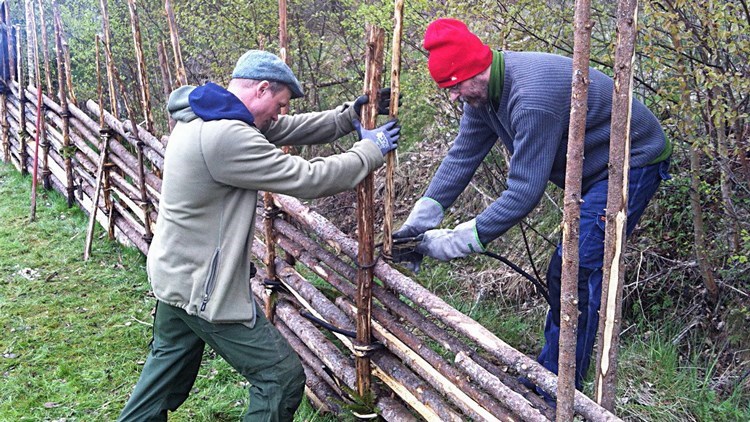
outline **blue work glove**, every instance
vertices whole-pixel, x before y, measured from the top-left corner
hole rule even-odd
[[[485,251],[484,247],[479,239],[476,227],[476,219],[471,220],[460,224],[453,229],[442,229],[430,230],[424,233],[422,242],[417,246],[416,251],[424,255],[443,261],[464,257],[472,253],[481,253]]]
[[[431,198],[427,197],[422,197],[416,203],[403,225],[396,231],[392,233],[392,238],[395,240],[415,237],[439,225],[445,215],[442,207],[438,202]],[[404,267],[417,274],[419,271],[423,255],[415,250],[415,251],[403,254],[398,257],[394,257],[394,262],[400,262]]]
[[[391,88],[384,88],[379,90],[378,101],[378,115],[389,115],[390,111],[391,92]],[[361,116],[361,109],[363,105],[369,102],[369,95],[362,95],[357,98],[352,105],[356,114]],[[400,93],[399,98],[399,106],[401,106],[401,100],[402,96]]]
[[[361,122],[357,119],[353,119],[352,123],[359,135],[361,139],[368,139],[377,145],[384,157],[388,152],[397,148],[400,135],[400,127],[398,124],[397,120],[391,120],[383,125],[372,130],[368,130],[361,127]]]

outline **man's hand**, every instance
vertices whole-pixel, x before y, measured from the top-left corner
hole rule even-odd
[[[384,88],[379,90],[378,101],[378,115],[389,115],[390,111],[391,92],[390,88]],[[352,106],[358,116],[361,115],[361,107],[365,104],[369,102],[369,95],[362,95],[355,100]],[[402,95],[399,95],[399,106],[401,106],[401,101]]]
[[[480,253],[485,251],[484,247],[481,243],[476,228],[476,220],[473,219],[464,223],[460,224],[453,229],[438,229],[425,232],[422,242],[417,246],[416,251],[424,255],[443,261],[464,257],[472,253]]]
[[[415,204],[407,219],[401,227],[391,235],[395,239],[415,237],[425,232],[438,226],[443,219],[444,213],[442,206],[438,202],[431,198],[427,197],[421,197]]]
[[[400,127],[398,124],[397,120],[392,120],[379,127],[371,130],[363,129],[359,120],[355,119],[351,121],[361,139],[366,139],[371,141],[377,145],[384,157],[389,152],[397,148],[400,135]]]
[[[442,221],[444,213],[442,206],[436,201],[431,198],[423,197],[418,200],[403,225],[396,231],[391,234],[394,241],[394,246],[401,239],[416,238],[424,232],[437,226]],[[398,262],[401,262],[403,266],[415,273],[419,272],[420,267],[423,255],[415,250],[415,251],[404,254],[398,257]],[[394,261],[397,259],[394,255]]]

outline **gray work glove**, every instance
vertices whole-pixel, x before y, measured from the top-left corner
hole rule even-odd
[[[383,125],[372,130],[368,130],[361,127],[361,122],[357,119],[353,119],[352,123],[359,135],[361,139],[368,139],[377,145],[384,157],[388,152],[397,148],[400,135],[400,127],[398,124],[397,120],[391,120]]]
[[[392,239],[399,239],[415,237],[439,225],[445,215],[442,207],[438,202],[431,198],[427,197],[422,197],[416,203],[403,225],[396,231],[392,233]],[[415,251],[399,258],[404,267],[415,273],[419,272],[420,267],[423,256],[420,252]]]
[[[379,90],[378,101],[378,115],[389,115],[390,111],[391,92],[391,88],[384,88]],[[362,95],[357,98],[352,105],[357,116],[361,116],[361,109],[363,105],[369,102],[369,95]],[[402,95],[399,95],[399,106],[401,106],[401,101]]]
[[[391,235],[394,239],[399,238],[415,237],[425,232],[438,226],[444,217],[444,212],[443,208],[438,202],[431,198],[427,197],[421,197],[415,204],[407,219],[401,227]]]
[[[438,229],[425,232],[422,242],[417,246],[416,251],[422,254],[438,260],[445,261],[457,258],[461,258],[473,253],[481,253],[485,251],[484,247],[479,239],[476,227],[476,219],[471,220],[460,224],[453,229]]]

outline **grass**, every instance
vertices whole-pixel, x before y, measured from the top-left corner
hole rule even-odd
[[[2,164],[0,171],[0,315],[0,421],[111,421],[116,419],[139,376],[151,336],[152,309],[155,303],[145,272],[145,259],[139,251],[108,241],[100,230],[95,239],[91,259],[85,263],[82,258],[87,218],[81,210],[67,208],[64,198],[54,192],[42,192],[37,196],[37,221],[29,222],[30,178],[21,176],[11,167]],[[190,398],[169,419],[176,421],[235,421],[241,419],[248,402],[246,381],[221,359],[216,357],[207,347],[202,367]],[[325,420],[305,400],[297,416],[297,420],[316,421]]]
[[[145,258],[137,251],[109,241],[98,231],[90,261],[82,260],[87,217],[79,210],[66,208],[65,200],[55,192],[40,192],[36,222],[29,222],[29,177],[22,178],[13,168],[0,164],[0,390],[0,421],[108,421],[116,419],[139,375],[151,335],[151,314],[154,304],[145,272]],[[679,329],[660,316],[635,327],[623,338],[619,375],[620,382],[617,413],[626,420],[651,421],[750,421],[749,392],[737,387],[729,397],[718,397],[709,386],[713,363],[698,354],[687,360],[670,340]],[[433,263],[426,265],[417,280],[460,310],[470,315],[510,344],[533,357],[540,347],[544,312],[538,306],[522,311],[494,298],[477,299],[454,285],[452,266]],[[248,401],[246,381],[208,348],[192,394],[179,410],[169,416],[173,421],[235,421],[241,418]],[[296,420],[319,421],[333,420],[317,414],[305,399]]]

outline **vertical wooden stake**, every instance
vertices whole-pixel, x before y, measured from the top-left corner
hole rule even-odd
[[[177,87],[187,84],[187,79],[182,57],[175,16],[169,0],[165,0],[165,7],[170,33],[174,56],[177,81]]]
[[[369,395],[371,390],[369,347],[371,343],[371,305],[374,258],[374,229],[373,194],[374,188],[373,175],[369,174],[357,187],[358,250],[356,339],[355,348],[357,384],[358,394],[362,397]],[[366,31],[367,35],[366,54],[365,94],[369,95],[369,101],[362,109],[362,123],[365,128],[372,130],[376,125],[379,84],[383,62],[384,30],[368,23]]]
[[[38,47],[36,39],[36,26],[33,7],[31,0],[26,0],[25,3],[27,22],[27,49],[30,56],[28,62],[30,67],[29,71],[34,74],[34,78],[37,94],[36,127],[36,136],[34,148],[34,157],[32,167],[32,180],[30,218],[32,222],[36,220],[36,202],[38,178],[39,154],[39,147],[41,142],[43,104],[42,106],[42,90],[40,86],[40,75],[38,51]]]
[[[161,71],[164,100],[167,102],[172,91],[172,77],[168,63],[168,59],[164,41],[161,41],[157,46],[157,52],[160,70]],[[168,123],[170,132],[174,127],[176,123],[169,113],[167,114]]]
[[[99,118],[100,132],[100,136],[99,161],[97,171],[94,195],[92,202],[92,207],[87,228],[87,233],[85,243],[83,260],[87,261],[90,256],[93,240],[93,236],[99,204],[100,193],[106,176],[105,171],[110,133],[107,126],[104,121],[103,94],[102,81],[100,67],[100,38],[97,34],[95,37],[96,49],[96,63],[97,85],[98,102],[100,114]]]
[[[66,197],[68,207],[72,207],[74,202],[74,190],[73,173],[70,146],[69,110],[66,86],[66,75],[68,71],[64,64],[62,42],[62,21],[57,2],[53,0],[53,18],[55,35],[56,53],[57,68],[58,74],[58,91],[61,108],[63,147],[62,156],[63,154],[66,177]]]
[[[577,0],[575,10],[575,27],[571,102],[567,154],[564,202],[562,256],[560,328],[559,339],[557,406],[557,421],[572,421],[575,390],[577,330],[578,326],[578,281],[580,214],[582,170],[584,157],[584,145],[587,111],[587,100],[589,81],[590,37],[591,28],[590,13],[590,0]]]
[[[265,192],[263,201],[264,203],[264,219],[265,241],[267,253],[265,260],[266,272],[264,306],[265,315],[269,321],[273,323],[275,318],[275,311],[276,293],[274,285],[278,280],[275,267],[276,253],[276,240],[275,231],[273,227],[273,220],[277,217],[279,211],[274,202],[273,196],[271,192]],[[288,63],[286,51],[288,45],[287,28],[287,7],[286,0],[279,0],[278,4],[279,12],[279,32],[280,58],[286,63]],[[287,114],[288,107],[284,107],[280,114]]]
[[[114,65],[111,61],[110,55],[105,55],[107,67],[108,87],[110,102],[110,109],[113,115],[119,118],[118,106],[117,106],[115,82],[114,69]],[[100,0],[100,7],[102,15],[102,22],[103,42],[106,49],[110,49],[111,45],[109,19],[107,3],[107,0]]]
[[[130,121],[133,128],[132,133],[133,139],[137,149],[138,167],[138,187],[140,195],[139,202],[140,207],[143,213],[145,234],[142,237],[149,245],[153,237],[151,224],[152,224],[150,213],[152,205],[150,201],[146,190],[144,160],[143,148],[144,143],[140,138],[135,112],[127,100],[125,86],[119,76],[119,74],[113,65],[113,59],[109,46],[105,44],[103,48],[112,72],[112,76],[119,86],[123,103]]]
[[[43,63],[45,71],[46,91],[47,94],[51,95],[52,91],[52,86],[49,54],[47,30],[46,29],[46,23],[44,11],[44,5],[42,0],[38,0],[38,4],[40,15],[39,14],[40,22],[40,28],[42,41]],[[41,88],[41,81],[38,82]]]
[[[22,32],[17,24],[15,30],[17,38],[16,51],[16,61],[18,77],[19,118],[18,136],[19,138],[19,165],[21,174],[25,176],[28,173],[26,165],[28,160],[27,146],[27,142],[29,135],[26,125],[26,105],[28,101],[25,94],[25,79],[24,66],[22,58]]]
[[[392,45],[391,78],[391,96],[389,117],[395,120],[398,116],[398,107],[400,91],[401,49],[401,41],[403,30],[403,12],[404,0],[395,0],[394,9],[394,23]],[[382,254],[387,259],[391,259],[392,255],[392,236],[393,204],[395,199],[394,176],[394,172],[397,159],[397,151],[393,150],[386,154],[386,163],[384,205],[383,248]]]
[[[638,0],[620,0],[618,5],[617,42],[615,47],[614,84],[610,146],[608,194],[606,217],[602,294],[599,328],[599,352],[597,356],[597,370],[595,380],[595,401],[606,409],[613,411],[615,402],[617,381],[616,375],[622,308],[622,291],[624,276],[623,257],[626,238],[630,147],[630,126],[632,102],[632,85],[635,48]]]
[[[141,93],[141,103],[145,122],[145,126],[148,132],[154,133],[153,120],[150,104],[150,93],[147,74],[146,73],[146,65],[142,47],[141,34],[137,9],[136,0],[128,0],[128,4],[130,13],[132,29],[136,60],[138,80]],[[133,121],[134,131],[137,122]]]
[[[2,53],[8,60],[8,65],[7,69],[4,68],[3,73],[7,70],[11,74],[7,75],[8,89],[10,89],[12,84],[9,82],[13,79],[12,74],[14,70],[12,59],[12,35],[10,23],[9,7],[7,1],[2,1],[2,10],[0,10],[0,21],[6,29],[5,37],[7,42]],[[10,126],[8,121],[9,117],[9,113],[7,107],[7,95],[3,93],[0,99],[0,113],[2,120],[0,124],[2,128],[3,162],[7,163],[11,161],[10,144]]]

